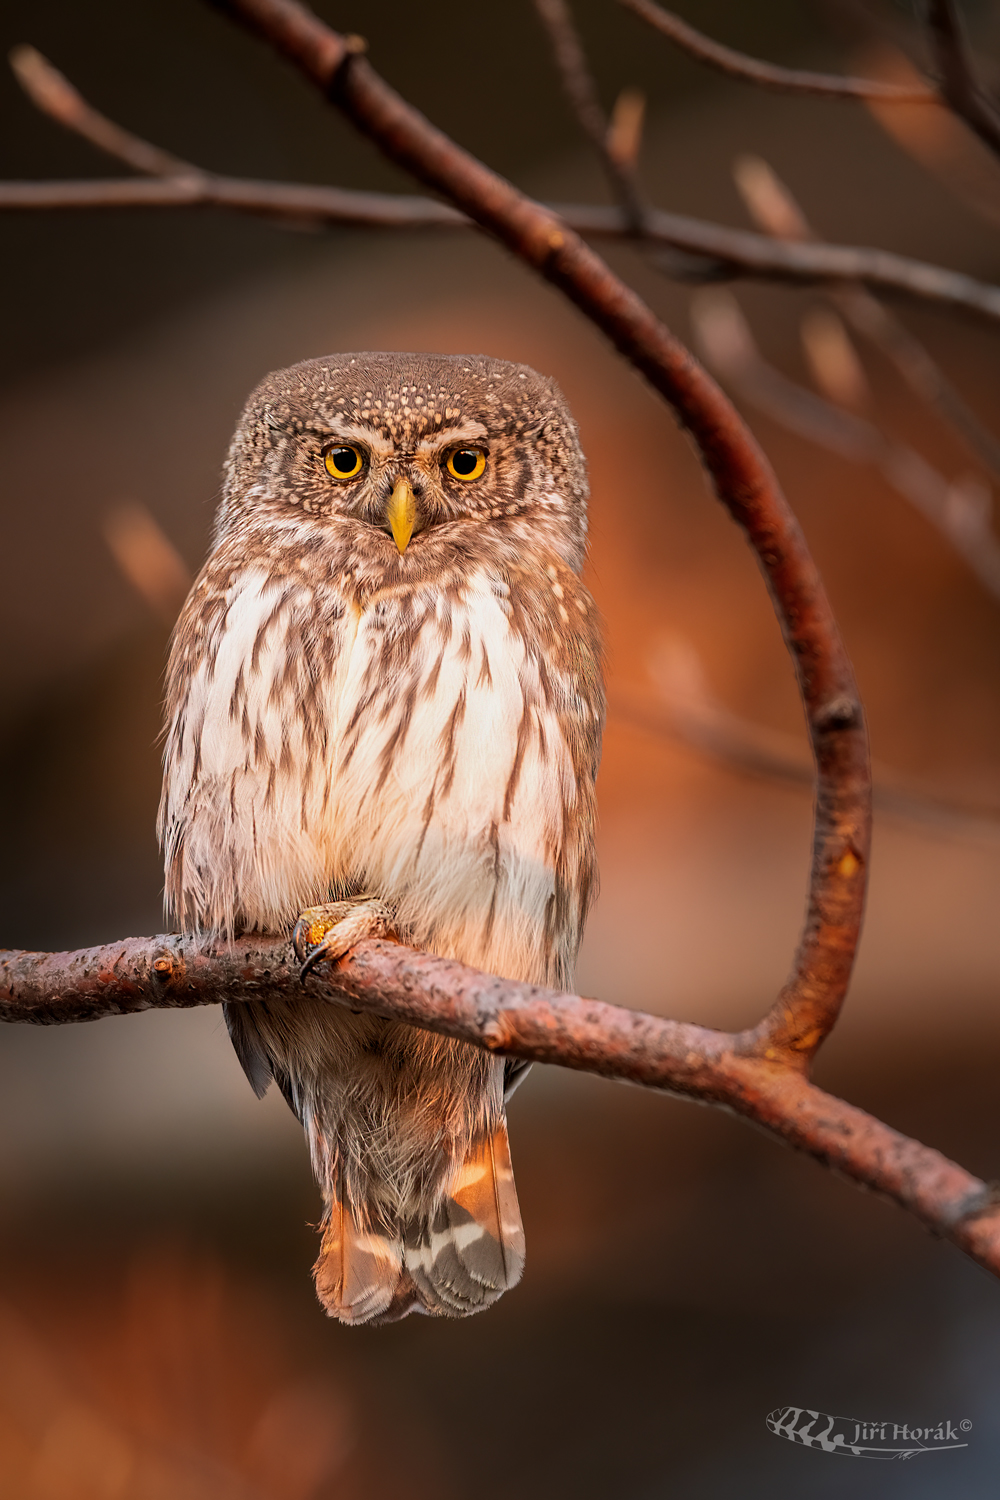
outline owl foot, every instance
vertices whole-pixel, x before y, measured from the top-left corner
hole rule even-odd
[[[302,912],[295,926],[292,939],[295,952],[301,963],[300,978],[303,982],[318,962],[336,961],[357,943],[366,938],[396,938],[393,915],[387,904],[375,899],[366,898],[334,902],[309,908]]]

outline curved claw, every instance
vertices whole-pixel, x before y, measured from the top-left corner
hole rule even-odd
[[[299,978],[303,983],[319,962],[336,961],[358,942],[367,937],[383,937],[392,935],[392,914],[384,903],[367,897],[361,900],[337,902],[308,909],[301,914],[293,930],[292,941],[295,952],[301,963]]]
[[[341,957],[340,953],[332,954],[327,951],[327,945],[325,940],[315,946],[301,963],[299,973],[300,982],[304,984],[307,977],[317,964],[328,957]],[[296,953],[300,952],[296,943]]]

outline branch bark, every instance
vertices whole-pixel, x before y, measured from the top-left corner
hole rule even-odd
[[[904,1207],[933,1232],[949,1240],[985,1268],[1000,1276],[1000,1209],[994,1189],[936,1151],[906,1137],[856,1107],[819,1089],[772,1050],[761,1050],[758,1032],[725,1033],[496,977],[389,942],[368,941],[306,982],[311,995],[460,1039],[491,1052],[551,1064],[697,1099],[735,1111],[821,1163]],[[163,1008],[179,1008],[263,998],[293,1000],[302,990],[288,940],[253,935],[230,942],[175,936],[137,938],[69,953],[0,952],[0,1021],[56,1024]]]
[[[474,226],[472,218],[430,198],[234,178],[201,172],[194,176],[157,179],[111,179],[0,182],[0,212],[214,207],[278,220],[381,229],[467,229]],[[796,245],[773,241],[769,237],[651,208],[643,224],[644,237],[713,262],[712,280],[747,279],[802,285],[826,285],[852,280],[907,300],[933,303],[991,322],[1000,323],[1000,289],[966,274],[874,248],[817,243]],[[554,203],[536,205],[583,237],[616,240],[631,238],[631,231],[620,208]]]

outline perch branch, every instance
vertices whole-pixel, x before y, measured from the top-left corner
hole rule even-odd
[[[388,85],[362,56],[351,56],[342,40],[295,0],[216,0],[217,4],[294,63],[385,155],[461,209],[573,302],[668,403],[694,439],[718,495],[745,532],[766,578],[796,670],[817,766],[817,810],[806,922],[789,980],[757,1031],[760,1051],[797,1057],[813,1053],[835,1022],[847,990],[861,926],[869,858],[871,816],[867,734],[855,679],[819,576],[800,529],[761,450],[728,398],[654,314],[562,220],[527,198],[444,135]],[[294,28],[296,45],[287,45],[288,28]]]
[[[1000,155],[1000,113],[985,94],[977,81],[962,22],[955,0],[926,0],[926,27],[934,60],[941,77],[941,94],[951,108],[994,153]]]
[[[902,1135],[865,1112],[819,1089],[780,1055],[760,1054],[758,1032],[725,1033],[496,977],[389,942],[367,941],[308,981],[310,993],[350,1007],[457,1038],[494,1053],[548,1063],[701,1100],[739,1113],[824,1165],[892,1200],[995,1274],[1000,1274],[1000,1209],[993,1189],[936,1151]],[[253,936],[229,943],[178,936],[139,938],[70,953],[0,953],[0,1021],[56,1024],[156,1009],[301,995],[298,969],[285,939]]]
[[[789,69],[758,60],[717,42],[698,31],[673,13],[648,0],[618,0],[624,6],[697,60],[726,74],[772,90],[835,99],[876,100],[880,103],[908,104],[919,103],[942,103],[938,92],[927,86],[906,86],[873,80]]]
[[[319,186],[265,182],[219,175],[181,163],[183,175],[144,180],[112,179],[36,182],[0,182],[0,212],[213,207],[267,218],[278,222],[321,227],[335,224],[378,229],[469,229],[473,219],[445,203],[412,195],[392,195]],[[911,300],[931,302],[1000,323],[1000,289],[961,273],[876,249],[817,243],[784,243],[771,237],[649,208],[643,219],[643,237],[710,263],[716,279],[745,278],[814,285],[853,281]],[[132,150],[118,151],[119,143],[130,143],[168,161],[178,160],[107,121],[43,58],[48,75],[36,65],[31,93],[34,104],[72,130],[77,120],[89,121],[86,138],[106,152],[135,166],[137,159]],[[627,216],[617,207],[552,204],[546,208],[582,236],[622,240],[633,234]],[[66,89],[75,95],[72,109],[65,106]],[[685,263],[679,262],[674,274],[686,275]]]

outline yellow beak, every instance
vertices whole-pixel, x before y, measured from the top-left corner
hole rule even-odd
[[[400,554],[404,553],[412,537],[417,516],[414,493],[408,480],[402,478],[397,481],[388,505],[386,515],[394,539]]]

